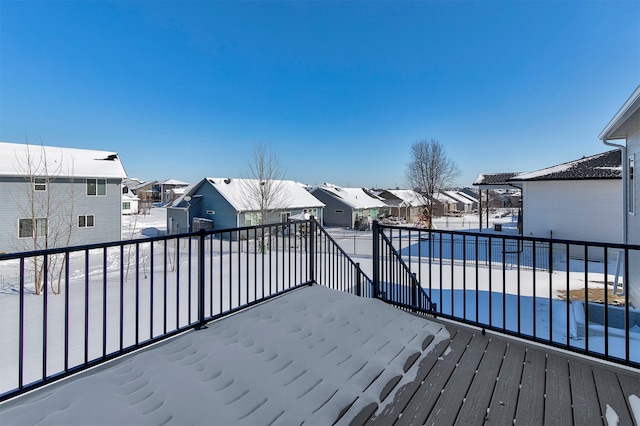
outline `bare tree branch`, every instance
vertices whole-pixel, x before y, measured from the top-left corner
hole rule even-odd
[[[266,224],[270,213],[287,207],[291,201],[286,191],[282,181],[284,177],[284,172],[275,153],[272,149],[270,144],[260,142],[253,145],[252,150],[252,154],[248,172],[242,183],[243,197],[248,209],[260,213],[260,224]]]
[[[460,171],[456,163],[448,157],[442,144],[436,139],[428,140],[420,140],[413,144],[411,148],[411,160],[406,171],[406,178],[408,185],[422,195],[431,215],[433,214],[433,208],[435,200],[434,195],[446,188],[449,185],[460,175]],[[431,221],[429,221],[429,227],[431,227]]]

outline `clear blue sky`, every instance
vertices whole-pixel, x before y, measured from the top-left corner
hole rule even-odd
[[[138,1],[0,1],[0,140],[115,151],[119,153],[129,176],[147,180],[178,179],[194,183],[206,176],[239,176],[247,171],[251,145],[258,141],[272,144],[289,178],[310,184],[329,182],[343,186],[402,187],[412,142],[437,138],[463,171],[457,183],[468,187],[479,173],[535,170],[608,150],[596,137],[640,82],[640,1],[391,1],[210,2]]]

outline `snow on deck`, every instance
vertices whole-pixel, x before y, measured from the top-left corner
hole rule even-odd
[[[0,406],[0,423],[5,424],[226,424],[300,424],[303,420],[309,424],[332,424],[353,403],[340,422],[347,422],[369,403],[379,403],[382,389],[393,377],[405,375],[400,384],[413,380],[415,371],[404,374],[403,368],[410,357],[423,351],[422,343],[433,335],[434,344],[449,338],[448,332],[440,325],[426,319],[406,313],[377,300],[357,297],[318,286],[307,287],[209,324],[207,329],[190,332],[84,373],[15,399]]]

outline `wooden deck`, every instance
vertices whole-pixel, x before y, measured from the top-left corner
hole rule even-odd
[[[443,322],[451,336],[450,340],[428,345],[420,356],[416,358],[418,372],[416,379],[398,389],[392,402],[381,398],[384,409],[380,411],[378,405],[372,404],[360,411],[351,424],[356,425],[479,425],[483,424],[496,425],[524,424],[531,425],[601,425],[617,416],[619,425],[637,425],[629,398],[632,394],[640,398],[640,372],[576,356],[496,334],[483,335],[482,331]]]

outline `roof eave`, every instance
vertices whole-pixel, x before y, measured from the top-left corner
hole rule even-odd
[[[640,109],[640,84],[602,131],[599,136],[599,140],[606,140],[625,139],[627,135],[617,132],[624,124],[628,118],[632,116],[637,111]]]

